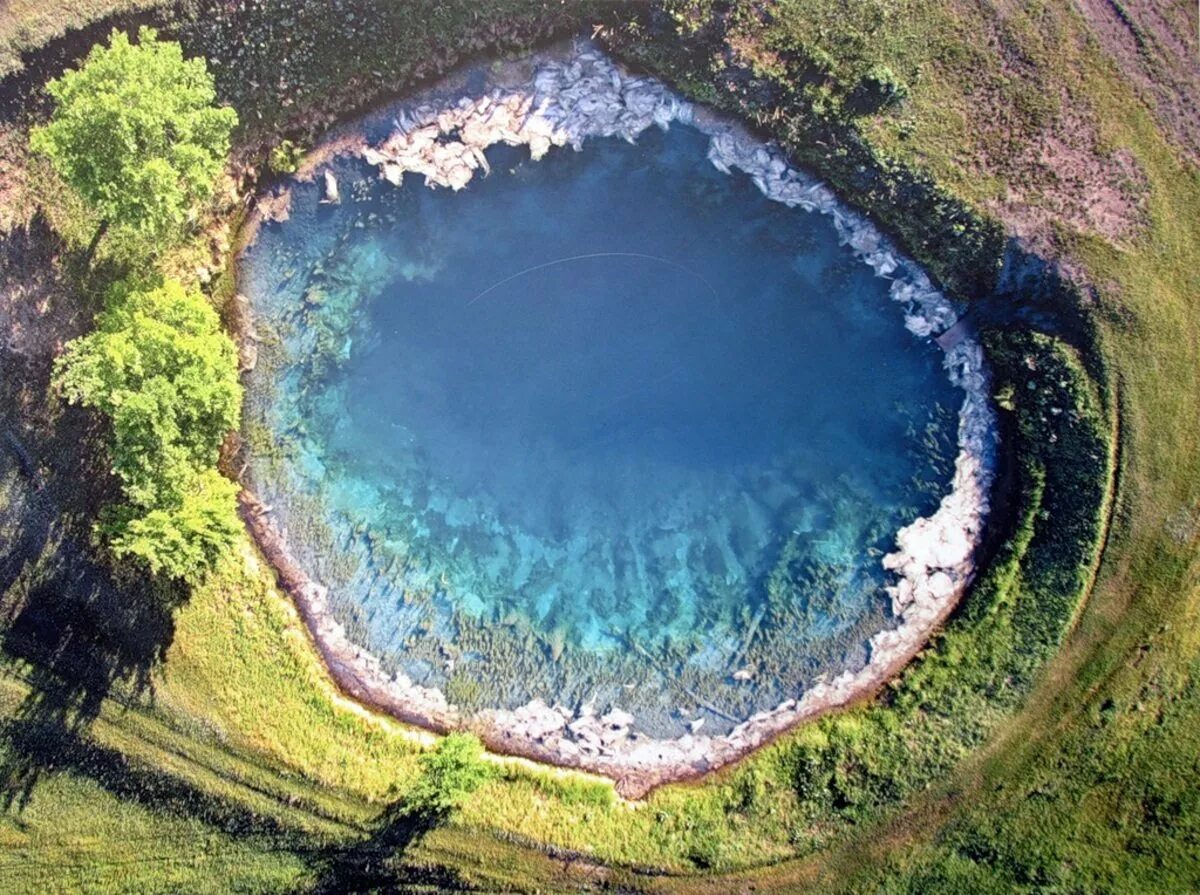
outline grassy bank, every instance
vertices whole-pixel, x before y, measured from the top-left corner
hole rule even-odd
[[[68,32],[110,15],[148,8],[155,4],[152,0],[48,0],[12,0],[0,10],[0,78],[22,70],[23,64],[22,56],[35,52],[51,41],[62,37]]]
[[[1200,180],[1073,13],[1053,7],[1004,16],[961,3],[932,9],[865,3],[859,16],[832,16],[824,4],[789,2],[766,21],[747,4],[717,22],[705,2],[608,20],[608,41],[628,59],[752,120],[884,223],[948,285],[976,300],[991,351],[1010,451],[1009,500],[988,569],[943,634],[880,700],[814,723],[705,783],[664,789],[639,806],[622,804],[604,783],[509,762],[457,820],[396,856],[389,871],[408,885],[554,891],[614,884],[645,891],[793,890],[801,882],[850,891],[1166,890],[1196,886],[1195,733],[1200,707],[1196,684],[1197,395],[1196,310]],[[93,561],[85,539],[46,538],[41,558],[4,554],[5,652],[44,661],[10,661],[4,694],[4,780],[14,798],[0,825],[8,890],[290,891],[316,884],[347,848],[376,848],[379,815],[410,783],[423,736],[358,709],[336,693],[310,647],[302,625],[249,546],[175,610],[154,648],[134,662],[105,661],[104,686],[80,687],[73,669],[20,646],[12,631],[45,637],[35,620],[64,604],[80,634],[62,647],[125,656],[127,631],[88,617],[104,609],[63,567],[62,551]],[[214,56],[225,93],[251,122],[245,146],[318,127],[330,115],[434,72],[466,53],[592,22],[594,10],[515,2],[485,13],[466,3],[331,23],[302,3],[253,4],[245,17],[169,17],[189,50]],[[1099,228],[1061,204],[1062,185],[1030,179],[1022,145],[1077,107],[1094,130],[1099,163],[1120,150],[1136,162],[1134,229]],[[1032,222],[1035,246],[1067,256],[1093,289],[1045,288],[1043,278],[1021,278],[1003,232]],[[0,516],[10,534],[25,525],[38,498],[9,451]],[[863,110],[859,84],[881,64],[908,87],[902,104]],[[1119,483],[1102,564],[1098,557],[1112,483]],[[126,578],[103,584],[134,601],[147,597]],[[990,109],[1003,111],[1007,137],[976,119]],[[1019,217],[1008,195],[1017,180],[1026,185]]]

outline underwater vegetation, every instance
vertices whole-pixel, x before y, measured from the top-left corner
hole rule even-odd
[[[493,147],[471,162],[487,171],[460,192],[430,189],[376,157],[338,159],[310,182],[291,183],[285,221],[263,224],[242,265],[242,288],[253,306],[257,357],[250,396],[251,482],[286,534],[291,551],[330,592],[333,611],[354,640],[379,657],[385,670],[442,692],[465,712],[542,702],[632,712],[638,730],[658,736],[727,730],[756,712],[795,697],[824,676],[865,665],[872,634],[895,625],[882,558],[900,528],[936,509],[953,476],[957,399],[936,346],[913,338],[884,281],[856,258],[846,236],[828,219],[769,200],[749,180],[708,164],[709,138],[679,125],[645,133],[635,145],[601,140],[531,161],[521,148]],[[421,143],[452,167],[463,163],[452,141]]]

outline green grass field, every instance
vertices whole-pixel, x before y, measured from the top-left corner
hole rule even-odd
[[[303,0],[250,3],[259,31],[233,19],[166,13],[189,52],[219,53],[218,82],[249,124],[240,138],[248,158],[283,134],[309,140],[330,109],[351,108],[437,71],[431,62],[598,25],[613,51],[699,97],[745,115],[881,221],[945,282],[982,293],[1003,245],[996,226],[1021,227],[1037,251],[1064,256],[1092,290],[1057,289],[1035,303],[1056,336],[1034,336],[998,297],[979,298],[998,382],[1014,396],[1005,424],[1013,448],[1012,501],[993,561],[943,634],[881,699],[804,727],[738,765],[695,785],[667,787],[638,805],[617,800],[607,782],[510,760],[450,824],[398,849],[381,819],[411,783],[429,736],[363,710],[336,693],[292,607],[249,544],[171,614],[165,652],[113,667],[100,686],[81,682],[63,654],[75,648],[124,656],[123,629],[106,622],[62,557],[87,545],[47,537],[36,555],[0,556],[5,653],[0,707],[0,892],[327,892],[346,860],[373,864],[364,884],[390,879],[402,890],[716,892],[1165,892],[1200,888],[1200,594],[1196,556],[1200,530],[1200,274],[1200,173],[1073,8],[1046,2],[1007,11],[963,2],[935,5],[873,0],[846,14],[816,0],[781,0],[768,18],[742,3],[716,28],[710,2],[673,3],[657,15],[640,6],[417,4],[419,11],[384,4],[368,22],[331,22]],[[13,4],[0,14],[0,73],[23,50],[125,4]],[[0,467],[0,541],[18,542],[37,499],[7,452]],[[14,635],[42,601],[83,631],[48,659]],[[909,88],[901,105],[854,110],[865,73],[884,65]],[[1075,207],[1105,164],[1134,174],[1103,216]],[[1033,141],[1053,149],[1070,179],[1027,151]],[[114,590],[131,601],[150,600],[140,582],[119,578]],[[352,73],[387,72],[368,87]]]

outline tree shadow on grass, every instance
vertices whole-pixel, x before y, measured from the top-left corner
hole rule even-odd
[[[275,847],[281,846],[303,852],[313,847],[306,834],[290,828],[274,817],[260,813],[198,788],[181,777],[133,762],[120,751],[96,744],[78,733],[64,730],[59,725],[31,719],[10,719],[0,723],[0,743],[8,756],[60,772],[67,771],[92,780],[120,801],[138,803],[155,814],[200,821],[233,836],[267,837]]]
[[[406,852],[423,837],[448,819],[449,812],[427,811],[412,811],[402,800],[386,809],[374,833],[365,840],[352,845],[328,850],[314,859],[317,877],[307,895],[339,895],[349,893],[422,891],[455,892],[475,891],[453,871],[441,867],[415,866],[403,863]]]
[[[173,612],[186,596],[179,588],[154,584],[139,577],[117,578],[92,543],[91,526],[97,508],[112,498],[115,489],[105,456],[89,446],[101,443],[102,430],[94,416],[55,401],[50,382],[53,359],[60,346],[89,327],[93,311],[74,296],[86,293],[59,262],[63,249],[41,220],[0,238],[0,674],[19,676],[31,690],[5,721],[68,737],[87,727],[110,695],[130,696],[149,688],[152,668],[161,661],[174,636]],[[0,757],[0,805],[21,807],[27,802],[44,764],[34,750]]]
[[[0,644],[8,674],[20,677],[30,691],[7,719],[7,724],[25,724],[44,733],[52,730],[66,741],[89,725],[98,714],[105,699],[113,695],[131,696],[150,688],[152,668],[162,659],[174,636],[173,610],[184,598],[177,590],[144,586],[120,586],[91,555],[91,546],[70,531],[70,522],[57,515],[47,492],[19,493],[24,482],[5,471],[5,459],[0,456],[0,535],[9,534],[0,547]],[[43,769],[39,751],[17,751],[0,759],[0,805],[23,807]]]
[[[92,569],[71,568],[69,560],[61,574],[52,574],[22,590],[19,609],[9,621],[0,642],[8,658],[18,660],[8,671],[29,686],[29,692],[6,720],[6,726],[26,725],[46,742],[70,741],[89,726],[119,684],[122,696],[135,694],[149,687],[151,670],[169,645],[173,631],[169,608],[145,600],[125,601]],[[24,808],[43,770],[55,766],[47,750],[18,750],[0,757],[0,806]]]
[[[169,771],[162,771],[93,741],[87,732],[107,701],[129,703],[151,688],[153,670],[163,660],[174,636],[174,611],[186,597],[186,590],[139,579],[122,580],[97,556],[87,537],[86,519],[78,520],[56,499],[54,482],[41,489],[0,441],[0,676],[20,680],[27,692],[14,708],[0,710],[0,810],[22,812],[43,776],[66,771],[95,782],[119,800],[138,803],[154,814],[196,820],[233,836],[251,836],[267,840],[270,848],[291,851],[307,858],[324,852],[328,845],[277,816],[256,812],[239,801],[208,791]],[[218,768],[201,765],[197,768],[235,786],[254,787]],[[296,808],[283,794],[261,793],[280,802],[280,810]],[[36,457],[41,446],[31,441],[29,449]],[[332,819],[317,808],[307,813]]]

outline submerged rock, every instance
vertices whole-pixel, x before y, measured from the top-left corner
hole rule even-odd
[[[341,200],[340,197],[338,183],[335,176],[332,171],[325,169],[323,177],[323,186],[324,190],[322,199],[320,201],[324,204],[339,204]]]

